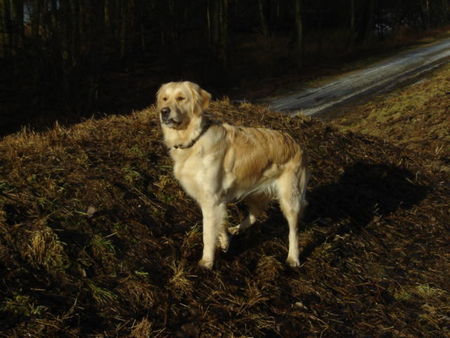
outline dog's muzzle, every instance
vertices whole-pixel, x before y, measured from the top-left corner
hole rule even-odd
[[[171,111],[169,107],[166,107],[162,108],[160,112],[161,114],[162,120],[164,121],[168,120],[168,119],[170,115],[170,111]]]
[[[167,125],[170,126],[176,126],[180,124],[181,122],[171,117],[170,116],[171,110],[169,107],[165,107],[160,110],[161,118],[162,122]]]

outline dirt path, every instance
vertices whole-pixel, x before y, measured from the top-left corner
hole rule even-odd
[[[393,89],[402,83],[419,77],[425,73],[450,61],[450,38],[438,42],[403,52],[395,56],[377,63],[365,69],[344,74],[326,84],[316,88],[309,88],[291,95],[282,97],[270,98],[265,102],[275,111],[286,111],[296,114],[313,115],[324,112],[340,104],[350,101],[359,97],[381,91]]]

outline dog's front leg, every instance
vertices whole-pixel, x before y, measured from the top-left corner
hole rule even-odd
[[[202,258],[199,262],[199,265],[205,268],[210,269],[213,267],[215,251],[219,233],[223,230],[226,213],[226,205],[223,203],[215,203],[210,200],[205,202],[201,204],[202,213],[203,215],[203,253]]]

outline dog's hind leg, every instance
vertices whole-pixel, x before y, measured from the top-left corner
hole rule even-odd
[[[289,225],[289,248],[286,263],[292,267],[297,267],[300,265],[299,260],[298,237],[298,222],[307,203],[304,197],[307,180],[307,174],[305,168],[299,168],[300,172],[299,175],[293,170],[286,171],[279,179],[278,182],[279,203],[283,213],[287,220]]]
[[[223,203],[216,204],[208,201],[200,205],[201,206],[203,217],[203,254],[201,260],[199,261],[199,265],[208,269],[212,268],[214,261],[214,257],[216,245],[219,235],[224,232],[226,213],[226,205]],[[225,239],[221,238],[221,242]],[[224,245],[228,246],[225,242]]]
[[[221,250],[225,253],[228,251],[230,242],[229,235],[228,231],[225,226],[221,226],[218,236],[218,245]]]
[[[247,197],[244,201],[248,208],[248,215],[239,225],[232,227],[228,228],[228,230],[232,235],[236,235],[243,231],[247,229],[256,222],[257,218],[263,213],[270,201],[270,199],[267,195],[263,194],[258,194]]]

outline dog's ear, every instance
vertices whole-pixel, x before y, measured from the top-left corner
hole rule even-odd
[[[202,109],[204,112],[209,106],[209,105],[211,98],[211,94],[205,90],[204,89],[200,89],[199,91],[201,103]]]
[[[155,98],[157,106],[158,105],[160,100],[159,97],[160,99],[160,97],[162,86],[161,86],[156,93]]]
[[[194,101],[194,109],[193,107],[194,114],[198,115],[200,114],[208,108],[211,98],[211,94],[205,90],[203,89],[198,85],[194,83],[189,81],[185,81],[184,83],[187,88],[190,92]]]

